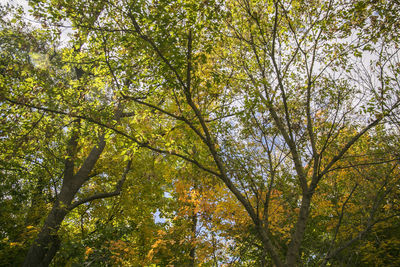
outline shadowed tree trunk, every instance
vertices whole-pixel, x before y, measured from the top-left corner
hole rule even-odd
[[[93,148],[76,174],[74,174],[74,160],[76,153],[78,134],[76,130],[70,139],[67,150],[68,157],[65,162],[65,168],[62,188],[56,201],[46,219],[37,237],[32,244],[25,259],[23,266],[48,266],[58,249],[60,243],[57,234],[62,222],[67,214],[71,210],[70,206],[76,194],[83,184],[90,178],[89,176],[101,154],[106,144],[103,136],[101,136],[97,145]]]
[[[87,181],[90,177],[89,175],[104,148],[105,144],[103,136],[102,136],[97,147],[94,147],[83,165],[77,173],[71,177],[65,177],[64,182],[59,197],[53,207],[46,219],[44,224],[39,234],[31,246],[25,259],[23,266],[48,266],[54,257],[60,246],[60,241],[57,233],[66,215],[72,210],[80,205],[96,199],[100,199],[119,195],[121,191],[127,175],[130,170],[132,161],[129,160],[120,180],[118,182],[115,191],[96,194],[83,199],[72,202],[76,194],[86,180]]]
[[[45,220],[44,224],[37,237],[32,244],[25,258],[23,267],[48,266],[51,262],[59,248],[60,242],[57,233],[64,219],[69,212],[80,205],[96,199],[100,199],[119,195],[122,189],[122,186],[131,167],[131,160],[129,160],[121,178],[117,184],[115,191],[99,193],[80,200],[73,201],[77,193],[82,186],[86,182],[91,178],[91,174],[94,167],[104,149],[106,144],[104,134],[101,135],[97,144],[92,149],[77,172],[74,172],[75,166],[75,160],[77,152],[78,139],[79,135],[77,129],[74,129],[67,146],[67,158],[65,161],[65,167],[62,187],[57,199],[54,204],[50,212]],[[118,122],[122,113],[120,104],[116,110],[115,117]]]

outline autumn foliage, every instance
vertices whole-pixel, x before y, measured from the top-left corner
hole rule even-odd
[[[20,7],[7,0],[0,8],[0,266],[345,266],[400,266],[400,109],[399,5],[396,1],[294,0],[230,0],[96,1],[32,0]]]

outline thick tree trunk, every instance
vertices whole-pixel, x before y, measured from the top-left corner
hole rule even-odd
[[[64,184],[60,193],[59,198],[48,215],[40,232],[37,237],[32,244],[28,252],[22,267],[41,267],[48,266],[58,250],[60,243],[57,233],[60,227],[63,220],[68,213],[68,209],[67,208],[71,203],[77,192],[79,188],[74,188],[71,186],[67,186]]]
[[[55,243],[58,239],[57,232],[67,212],[63,210],[59,207],[54,207],[46,219],[45,223],[40,232],[38,236],[33,243],[30,248],[24,262],[23,266],[26,267],[47,266],[51,261],[49,253],[51,248],[53,256],[55,255],[54,250],[59,246],[58,241]]]
[[[309,214],[311,201],[312,197],[312,194],[307,194],[303,196],[303,200],[300,209],[299,217],[297,222],[289,244],[288,251],[286,257],[286,262],[285,266],[292,267],[297,266],[298,264],[299,257],[301,244],[303,240]]]
[[[67,153],[70,157],[65,161],[65,169],[62,188],[58,197],[46,219],[42,228],[37,237],[32,244],[25,258],[23,267],[45,267],[49,265],[59,248],[60,242],[57,233],[65,217],[68,213],[71,207],[70,206],[76,194],[83,184],[87,181],[89,176],[101,154],[105,146],[104,135],[100,137],[99,143],[95,146],[93,148],[78,171],[74,174],[74,163],[73,159],[76,152],[77,138],[76,134],[73,134],[68,145]]]

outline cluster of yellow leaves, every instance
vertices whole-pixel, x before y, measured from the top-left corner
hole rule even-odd
[[[31,225],[29,225],[26,227],[27,233],[26,231],[26,235],[33,236],[37,234],[39,229],[38,228]]]
[[[400,259],[399,255],[400,247],[400,240],[392,238],[392,239],[383,240],[378,244],[368,241],[365,245],[361,247],[362,261],[365,265],[370,266],[388,266],[389,263],[391,267],[392,266],[400,266]]]
[[[30,225],[26,227],[26,231],[22,233],[20,239],[23,240],[28,240],[33,237],[38,233],[38,229],[35,227]],[[12,248],[15,247],[22,247],[26,244],[25,243],[24,241],[16,241],[10,242],[8,238],[4,238],[1,243],[4,243],[10,245],[8,246]]]
[[[112,240],[112,241],[107,242],[112,255],[111,257],[115,265],[119,265],[124,266],[131,264],[134,260],[137,253],[137,252],[130,242],[126,242],[122,240],[115,240],[117,241]]]
[[[175,190],[178,195],[178,201],[182,204],[179,210],[178,214],[181,216],[191,216],[194,214],[204,213],[205,214],[211,214],[215,211],[216,205],[216,192],[219,190],[215,189],[211,190],[202,188],[192,188],[189,184],[182,181],[177,181],[175,185]]]
[[[155,241],[152,245],[151,248],[147,254],[146,258],[146,262],[150,263],[155,264],[159,263],[159,261],[156,257],[157,254],[168,255],[170,262],[169,266],[173,266],[175,257],[173,247],[176,244],[182,245],[191,241],[183,238],[178,241],[175,238],[179,237],[179,233],[181,229],[178,227],[170,227],[167,232],[163,230],[159,230]]]
[[[86,247],[85,252],[85,261],[87,259],[89,255],[93,253],[93,249],[89,247]]]
[[[288,207],[286,202],[282,198],[282,192],[278,190],[272,190],[271,195],[271,199],[269,205],[269,212],[268,216],[269,222],[269,226],[272,232],[280,233],[280,239],[288,239],[290,235],[290,230],[292,227],[293,221],[287,221],[293,215],[288,213],[291,209]],[[293,211],[297,214],[298,208]]]

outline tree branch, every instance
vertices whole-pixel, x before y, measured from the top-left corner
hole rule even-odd
[[[148,43],[154,50],[162,60],[171,70],[175,75],[180,85],[184,88],[186,87],[186,86],[182,78],[179,74],[178,72],[172,65],[169,61],[163,54],[160,50],[156,45],[152,39],[142,32],[142,31],[135,17],[132,13],[130,9],[129,8],[128,16],[131,20],[134,26],[136,32],[139,36],[142,39]]]
[[[115,191],[111,192],[107,192],[101,193],[96,194],[80,200],[76,201],[69,206],[68,209],[70,211],[82,204],[93,201],[93,200],[107,198],[119,195],[121,193],[122,187],[126,179],[127,175],[131,168],[131,166],[132,160],[130,159],[127,164],[121,178],[118,182],[116,186]]]
[[[197,161],[186,156],[173,151],[164,150],[150,146],[148,142],[140,141],[136,137],[128,135],[128,134],[121,131],[112,126],[105,124],[87,116],[65,112],[37,106],[30,104],[18,102],[7,98],[3,98],[7,101],[11,103],[16,105],[20,105],[48,112],[67,116],[72,117],[83,119],[110,130],[134,142],[140,147],[146,148],[158,153],[167,154],[173,155],[183,159],[196,165],[201,169],[218,177],[222,176],[217,172],[203,165]]]

